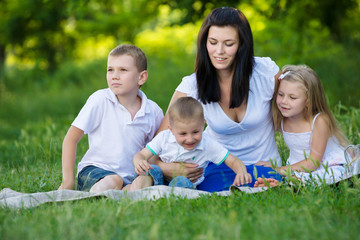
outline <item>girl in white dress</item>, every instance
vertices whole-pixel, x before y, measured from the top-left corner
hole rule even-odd
[[[290,151],[286,166],[278,167],[274,167],[279,174],[284,175],[292,174],[303,181],[315,180],[316,182],[329,181],[342,178],[346,172],[345,165],[346,163],[344,150],[348,144],[348,140],[338,127],[335,119],[328,106],[323,88],[320,80],[317,74],[307,66],[303,65],[297,66],[289,65],[284,67],[283,72],[279,78],[280,83],[273,104],[273,116],[275,128],[283,133],[284,140]],[[274,182],[270,178],[269,182]]]

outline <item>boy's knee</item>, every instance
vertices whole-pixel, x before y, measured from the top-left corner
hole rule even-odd
[[[91,187],[90,192],[101,192],[107,190],[114,189],[121,190],[123,186],[124,181],[123,180],[119,175],[107,175],[96,183]]]
[[[195,187],[193,183],[187,178],[183,176],[178,176],[174,178],[173,179],[169,184],[169,186],[174,187],[180,187],[194,189]]]

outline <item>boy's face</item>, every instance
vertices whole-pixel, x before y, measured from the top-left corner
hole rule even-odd
[[[190,119],[192,120],[180,121],[175,121],[170,125],[173,125],[169,127],[174,136],[175,136],[177,143],[187,150],[193,150],[200,142],[202,138],[203,129],[205,124],[205,120],[197,119]]]
[[[136,66],[133,58],[129,55],[111,56],[111,54],[108,58],[107,71],[107,82],[109,87],[115,94],[120,101],[119,98],[137,95],[139,87],[144,84],[147,78],[147,71],[139,72]]]

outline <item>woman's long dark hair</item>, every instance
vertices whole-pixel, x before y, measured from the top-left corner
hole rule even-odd
[[[195,66],[199,99],[205,104],[208,103],[220,101],[221,96],[220,89],[215,67],[212,64],[207,49],[207,43],[208,33],[211,26],[232,26],[237,30],[239,37],[240,44],[233,63],[234,71],[231,93],[230,104],[229,108],[234,108],[240,106],[243,101],[246,100],[249,92],[249,81],[253,70],[254,60],[253,39],[250,26],[246,18],[242,12],[236,9],[228,7],[224,7],[215,9],[206,17],[199,32],[197,46],[197,54]]]

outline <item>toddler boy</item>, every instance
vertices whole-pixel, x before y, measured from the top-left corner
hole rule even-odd
[[[203,131],[205,124],[203,109],[200,103],[192,97],[183,97],[176,100],[169,108],[169,129],[161,132],[150,142],[146,146],[145,148],[135,155],[133,160],[135,171],[139,176],[134,181],[130,190],[136,190],[147,186],[164,184],[164,178],[161,170],[158,166],[149,164],[148,159],[157,154],[163,162],[181,162],[198,164],[200,168],[205,169],[210,161],[218,165],[224,162],[237,174],[233,183],[236,186],[251,182],[251,175],[247,173],[246,167],[239,159],[232,155],[220,144],[211,138]],[[167,185],[172,186],[180,186],[194,189],[199,184],[204,180],[204,176],[201,177],[194,183],[182,176],[177,176]]]

